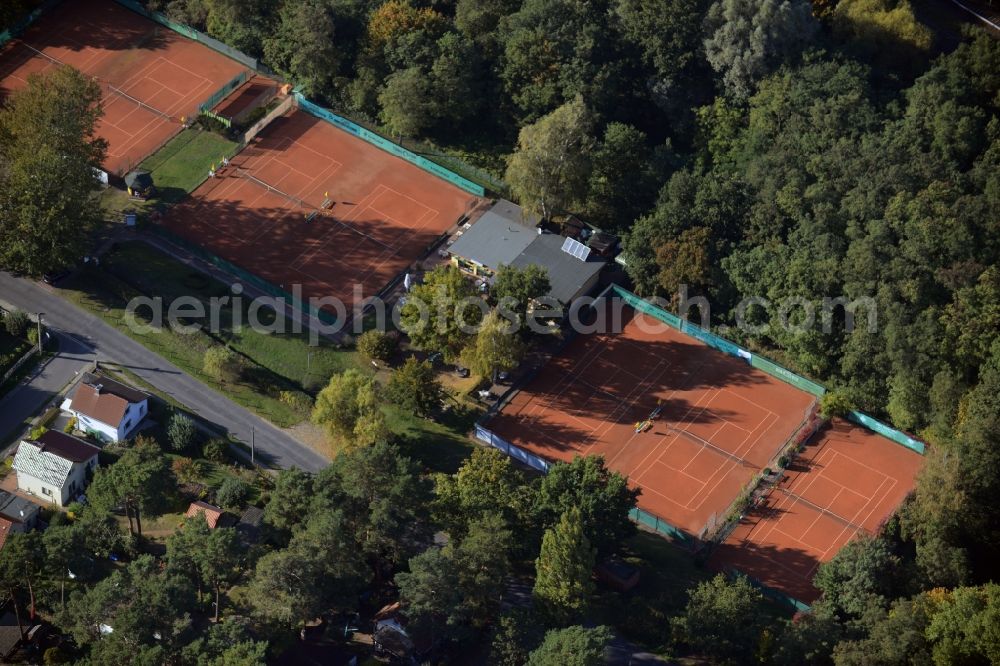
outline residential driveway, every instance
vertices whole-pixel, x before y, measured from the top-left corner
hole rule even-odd
[[[25,421],[36,415],[40,408],[75,378],[78,372],[93,362],[95,355],[92,347],[68,335],[55,331],[50,331],[58,340],[60,351],[57,355],[38,367],[0,400],[0,438],[17,436]],[[5,289],[0,286],[0,299],[8,296]]]
[[[199,381],[186,374],[159,356],[89,313],[60,298],[56,289],[0,272],[0,299],[29,312],[44,312],[43,322],[65,337],[70,335],[81,345],[80,349],[91,349],[98,359],[122,365],[164,393],[168,394],[188,409],[225,430],[237,439],[249,445],[253,427],[258,461],[274,467],[297,467],[309,471],[317,471],[326,466],[327,461],[303,444],[275,426],[263,420]],[[50,381],[53,385],[69,371],[70,367],[60,365]],[[28,391],[40,399],[44,389],[33,388]],[[24,419],[9,407],[15,424]],[[6,414],[8,407],[5,401],[0,411]],[[82,352],[82,358],[94,360]],[[71,362],[75,355],[71,354],[66,362]],[[28,397],[24,397],[25,405],[31,402]]]

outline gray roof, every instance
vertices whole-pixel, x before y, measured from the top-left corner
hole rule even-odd
[[[0,515],[14,521],[22,522],[40,509],[40,506],[23,497],[0,490]]]
[[[537,236],[538,232],[536,226],[540,220],[535,216],[524,213],[520,207],[510,201],[500,200],[490,210],[485,213],[447,249],[450,253],[486,266],[493,270],[498,270],[501,265],[510,264],[528,247]]]
[[[28,475],[40,480],[49,485],[62,488],[74,464],[74,458],[78,462],[85,462],[99,453],[99,449],[79,440],[81,450],[85,447],[92,451],[92,455],[85,458],[78,455],[72,455],[66,458],[66,453],[60,449],[50,450],[50,446],[42,442],[35,442],[26,440],[21,442],[13,463],[13,470]],[[77,439],[58,433],[64,437],[71,439]]]
[[[568,304],[591,278],[602,269],[607,261],[591,253],[586,261],[582,261],[561,249],[566,239],[562,235],[545,234],[538,236],[509,264],[520,269],[530,265],[538,265],[547,268],[551,288],[548,294],[564,304]]]

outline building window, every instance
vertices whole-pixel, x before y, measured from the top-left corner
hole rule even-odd
[[[48,488],[43,486],[41,490],[43,495],[51,497],[53,494],[52,490]]]

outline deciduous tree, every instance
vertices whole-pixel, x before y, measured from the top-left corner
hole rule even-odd
[[[94,169],[104,162],[108,143],[96,135],[96,125],[102,113],[100,87],[75,69],[63,65],[45,73],[29,76],[26,87],[11,95],[0,114],[0,266],[34,275],[71,265],[82,257],[90,232],[102,218],[95,193],[101,188]]]
[[[377,390],[374,379],[366,376],[356,369],[352,368],[330,378],[329,384],[318,394],[312,415],[312,421],[316,424],[325,427],[332,436],[350,437],[361,418],[378,409]]]
[[[720,78],[724,91],[738,101],[746,100],[754,91],[758,82],[784,62],[795,60],[811,42],[819,27],[812,14],[808,0],[722,0],[712,5],[706,21],[708,36],[704,42],[707,59]]]
[[[593,119],[581,96],[577,96],[534,123],[523,127],[520,131],[516,149],[509,159],[505,180],[523,207],[546,218],[553,214],[570,211],[585,200],[590,168],[589,154],[593,147],[592,131]]]
[[[234,351],[225,345],[217,345],[206,350],[203,359],[203,368],[205,373],[217,380],[223,382],[235,382],[239,380],[243,371],[243,359]]]
[[[541,482],[536,509],[537,517],[545,527],[552,527],[568,509],[575,508],[581,512],[585,532],[600,556],[607,556],[619,548],[623,541],[635,533],[635,525],[628,516],[636,505],[640,490],[631,488],[624,476],[608,469],[602,457],[598,456],[575,457],[571,463],[558,463],[552,466]]]
[[[461,357],[463,364],[481,377],[496,381],[498,372],[514,370],[523,359],[526,349],[513,324],[502,318],[497,310],[492,310],[481,323],[478,331],[469,345],[463,351]]]
[[[439,408],[445,395],[444,389],[437,377],[437,373],[428,361],[419,361],[411,355],[401,366],[394,370],[386,386],[386,397],[396,405],[421,416],[430,416]]]
[[[278,13],[277,28],[263,40],[264,57],[273,68],[289,77],[303,93],[309,96],[330,94],[334,78],[338,72],[342,56],[337,47],[335,24],[330,5],[326,0],[302,0],[281,3]]]
[[[425,276],[424,283],[413,287],[401,312],[401,324],[415,346],[421,350],[441,352],[447,362],[454,362],[471,336],[475,326],[480,322],[486,302],[480,300],[474,286],[458,269],[449,264],[434,269]]]
[[[515,316],[519,327],[518,332],[526,331],[528,313],[532,308],[532,302],[547,295],[551,288],[547,267],[532,264],[522,268],[505,265],[500,266],[494,278],[490,291],[491,302],[503,311],[504,317],[513,321]]]
[[[762,595],[744,578],[740,577],[731,582],[719,573],[713,579],[699,584],[689,591],[689,600],[683,614],[673,619],[673,625],[677,636],[698,652],[715,658],[721,661],[746,661],[748,656],[754,653],[761,634],[760,618]]]
[[[596,552],[584,532],[583,518],[579,509],[574,507],[563,513],[556,525],[545,532],[539,556],[536,562],[536,577],[533,594],[536,604],[552,626],[563,626],[580,617],[587,607],[594,588],[592,580]]]

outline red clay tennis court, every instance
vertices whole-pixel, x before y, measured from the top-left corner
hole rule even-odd
[[[210,178],[183,203],[171,209],[163,222],[170,231],[287,290],[300,283],[304,297],[336,297],[351,308],[354,284],[363,286],[365,296],[373,296],[422,254],[438,237],[470,212],[482,200],[305,112],[293,109],[267,126],[216,178]]]
[[[774,458],[805,420],[814,403],[814,397],[753,368],[743,361],[714,350],[651,317],[626,310],[627,323],[620,334],[579,335],[489,423],[490,430],[515,445],[549,460],[571,460],[575,455],[603,454],[610,468],[628,476],[631,483],[642,489],[639,507],[696,536],[716,519],[720,519],[744,486]],[[638,433],[636,425],[660,408],[651,428]]]
[[[712,564],[720,569],[741,571],[801,602],[811,602],[819,596],[811,582],[819,564],[829,560],[852,538],[860,532],[875,534],[913,488],[923,459],[919,454],[852,423],[837,419],[814,439],[789,468],[780,482],[753,511],[743,518],[729,538],[713,552]]]
[[[180,117],[193,117],[203,101],[244,69],[242,65],[202,45],[187,39],[109,0],[80,0],[60,4],[48,12],[26,32],[0,50],[0,98],[25,86],[29,75],[67,64],[98,80],[104,92],[103,104],[105,114],[98,124],[98,135],[110,142],[105,169],[121,176],[181,130]]]

